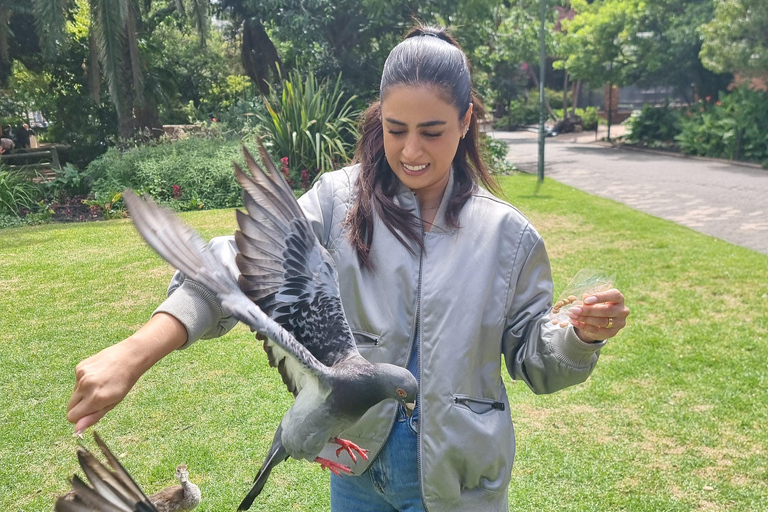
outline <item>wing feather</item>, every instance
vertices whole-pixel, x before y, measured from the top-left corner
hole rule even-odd
[[[316,379],[322,380],[327,378],[328,369],[287,331],[268,316],[240,290],[238,283],[222,263],[218,261],[208,249],[199,234],[168,210],[160,207],[148,197],[143,200],[130,190],[125,190],[124,199],[136,227],[139,232],[153,249],[171,264],[183,272],[191,279],[206,287],[218,297],[223,309],[256,331],[270,338],[284,350],[285,357],[290,357],[296,363],[285,367],[300,374],[289,376],[292,381],[301,382],[303,375],[311,375]]]
[[[330,366],[358,351],[343,312],[334,264],[328,252],[320,245],[290,188],[276,168],[260,143],[261,158],[269,172],[265,172],[245,150],[246,161],[252,176],[248,176],[236,167],[236,176],[244,191],[244,201],[248,214],[238,212],[237,219],[240,229],[234,237],[240,253],[236,261],[241,272],[240,285],[247,294],[266,313],[276,320],[325,365]],[[265,347],[271,360],[279,362],[280,356]],[[284,233],[280,239],[273,236],[277,233]],[[279,291],[272,286],[279,282]],[[264,232],[270,235],[267,241]]]
[[[78,457],[79,463],[88,480],[90,486],[75,474],[71,481],[73,497],[62,497],[57,500],[54,511],[59,512],[158,512],[154,506],[98,435],[94,432],[94,437],[111,468],[107,467],[82,446],[78,446]]]

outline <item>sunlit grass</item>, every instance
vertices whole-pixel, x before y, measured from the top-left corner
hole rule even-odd
[[[600,268],[614,273],[632,311],[629,326],[605,347],[595,373],[585,384],[548,396],[536,396],[521,383],[508,383],[519,447],[510,490],[511,510],[754,511],[768,503],[768,436],[766,432],[768,393],[768,257],[547,180],[537,195],[533,177],[521,175],[501,178],[508,199],[525,213],[545,238],[552,262],[557,294],[579,268]],[[77,466],[71,425],[65,421],[65,407],[74,383],[74,366],[82,359],[122,339],[144,323],[163,296],[173,270],[146,247],[127,220],[0,230],[0,510],[49,511]],[[98,430],[148,493],[172,483],[175,465],[185,461],[205,496],[199,511],[232,511],[243,497],[268,448],[274,429],[292,399],[247,329],[239,327],[221,339],[200,342],[165,359],[143,377],[128,398],[99,423]],[[311,511],[328,509],[327,475],[311,463],[290,461],[277,467],[253,511]],[[182,216],[209,238],[235,230],[232,210],[193,212]]]

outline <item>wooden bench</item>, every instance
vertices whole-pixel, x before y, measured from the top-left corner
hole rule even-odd
[[[55,146],[46,146],[35,148],[23,148],[14,150],[6,154],[0,155],[0,163],[9,168],[34,174],[33,181],[42,182],[46,182],[54,180],[57,174],[61,169],[58,152]]]

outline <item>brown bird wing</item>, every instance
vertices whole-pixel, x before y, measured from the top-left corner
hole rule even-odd
[[[94,431],[94,438],[108,462],[110,469],[103,464],[83,446],[78,446],[78,459],[81,467],[89,481],[90,485],[76,475],[71,480],[72,490],[66,495],[59,498],[55,505],[54,512],[158,512],[143,492],[98,435]]]

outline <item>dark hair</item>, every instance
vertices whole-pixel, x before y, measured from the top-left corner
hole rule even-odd
[[[445,212],[445,218],[448,226],[459,228],[458,218],[461,209],[476,189],[478,180],[494,192],[498,190],[481,157],[478,145],[477,119],[485,114],[483,105],[472,89],[469,62],[457,42],[444,28],[420,25],[409,32],[405,39],[390,52],[383,69],[380,88],[380,100],[371,104],[362,117],[361,136],[356,149],[354,161],[362,166],[356,182],[356,195],[347,219],[350,229],[349,235],[361,265],[369,270],[374,269],[370,256],[370,248],[373,238],[374,210],[390,231],[410,252],[414,253],[409,241],[424,249],[419,219],[410,211],[404,209],[394,202],[393,197],[401,184],[389,165],[385,156],[381,118],[381,103],[390,87],[397,85],[435,85],[443,100],[457,107],[460,119],[464,118],[471,102],[473,106],[469,129],[460,141],[452,163],[454,184]]]

